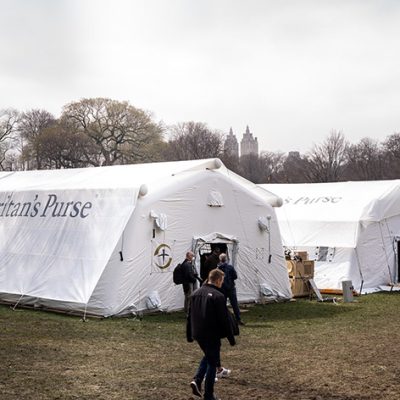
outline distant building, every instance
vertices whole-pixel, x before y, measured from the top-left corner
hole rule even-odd
[[[247,125],[246,130],[246,131],[243,135],[243,137],[241,141],[240,150],[240,154],[241,156],[250,154],[254,154],[258,155],[258,144],[257,137],[252,138],[254,134],[250,133],[249,127]]]
[[[296,151],[289,151],[288,156],[288,158],[297,159],[301,158],[300,157],[300,152]]]
[[[228,155],[236,157],[239,157],[239,145],[236,137],[233,133],[232,128],[230,128],[230,131],[226,138],[224,145],[224,152]]]

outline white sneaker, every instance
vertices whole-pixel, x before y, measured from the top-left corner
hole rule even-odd
[[[215,380],[216,383],[218,381],[218,377],[216,375]],[[205,382],[205,378],[204,377],[203,382]]]
[[[201,390],[199,386],[196,381],[197,380],[193,380],[190,384],[193,394],[199,397],[202,397]]]
[[[216,377],[217,376],[219,378],[226,378],[230,376],[231,372],[231,370],[229,369],[223,368],[223,366],[221,371],[217,371]]]

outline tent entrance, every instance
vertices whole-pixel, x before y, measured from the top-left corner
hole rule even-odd
[[[195,255],[195,265],[198,272],[200,272],[203,268],[207,258],[210,256],[214,249],[218,248],[220,251],[220,253],[226,253],[229,263],[235,265],[237,256],[239,242],[233,237],[227,235],[216,233],[211,234],[200,237],[193,238],[192,250]]]
[[[200,271],[202,271],[204,267],[208,257],[210,257],[213,251],[217,250],[219,254],[222,253],[226,253],[229,260],[229,252],[228,247],[226,243],[209,243],[207,242],[205,243],[199,247],[198,252],[199,259],[200,263]]]

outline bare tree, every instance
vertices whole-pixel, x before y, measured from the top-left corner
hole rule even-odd
[[[266,180],[263,182],[269,182],[273,183],[280,182],[283,173],[283,169],[285,158],[284,154],[280,152],[262,152],[260,157],[263,161],[264,167],[264,172]]]
[[[78,137],[85,135],[89,140],[90,145],[87,152],[83,153],[80,162],[89,165],[109,165],[147,161],[154,156],[154,142],[160,143],[162,138],[162,126],[154,122],[150,113],[144,111],[134,107],[127,102],[122,102],[105,98],[93,98],[71,103],[65,106],[61,118],[61,123],[71,132]]]
[[[321,144],[315,145],[307,155],[306,176],[310,182],[332,182],[339,181],[342,177],[344,173],[347,160],[347,147],[348,145],[343,134],[339,131],[332,131],[325,141]]]
[[[5,170],[14,169],[12,160],[15,160],[15,155],[11,153],[14,148],[15,150],[16,140],[16,128],[19,118],[19,114],[17,110],[13,109],[5,109],[0,111],[0,169]]]
[[[400,178],[400,133],[394,133],[386,138],[386,139],[382,144],[383,158],[385,161],[385,178],[391,179]]]
[[[292,183],[301,183],[308,182],[307,171],[308,162],[306,157],[300,154],[300,152],[292,151],[286,156],[283,162],[282,171],[279,177],[279,182]]]
[[[200,159],[216,157],[221,157],[223,154],[223,135],[217,131],[210,130],[205,123],[191,121],[178,124],[173,126],[171,138],[168,143],[168,147],[166,151],[165,158],[169,160],[185,160]]]
[[[258,156],[260,155],[253,153],[241,156],[239,162],[239,173],[240,175],[254,183],[266,183],[266,174],[264,170],[264,164],[263,160]]]
[[[367,138],[362,138],[359,143],[353,145],[349,145],[347,149],[347,166],[345,176],[346,179],[351,180],[374,180],[383,179],[385,174],[384,167],[384,161],[380,147],[377,141]]]
[[[20,143],[22,156],[22,160],[27,163],[28,169],[42,169],[42,156],[36,142],[45,129],[49,128],[53,124],[55,124],[56,120],[54,116],[46,110],[33,109],[22,114],[18,124],[18,131],[20,135],[21,141]]]
[[[259,155],[252,153],[240,157],[239,166],[239,174],[254,183],[278,182],[282,171],[284,157],[283,153],[263,152]]]
[[[223,154],[220,157],[225,166],[230,170],[236,172],[234,173],[240,174],[240,169],[239,158],[238,156],[231,153],[232,152],[226,151],[224,150]]]
[[[88,159],[95,152],[94,145],[87,136],[82,133],[72,133],[60,120],[56,123],[45,129],[36,139],[34,145],[41,157],[41,164],[42,168],[47,169],[72,168],[86,167],[87,163],[84,160]]]

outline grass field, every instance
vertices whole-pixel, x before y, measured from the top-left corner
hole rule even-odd
[[[216,382],[216,392],[223,400],[282,399],[361,399],[400,399],[400,332],[399,327],[400,293],[364,295],[352,303],[321,303],[305,300],[280,304],[258,305],[248,307],[243,315],[246,325],[241,331],[237,346],[232,347],[224,340],[222,351],[223,364],[233,370],[231,377]],[[59,399],[146,399],[151,400],[192,399],[189,384],[201,355],[196,343],[187,343],[185,339],[185,320],[182,313],[148,316],[141,320],[129,318],[121,319],[93,319],[83,323],[79,318],[21,309],[13,310],[5,306],[0,306],[0,400]]]

